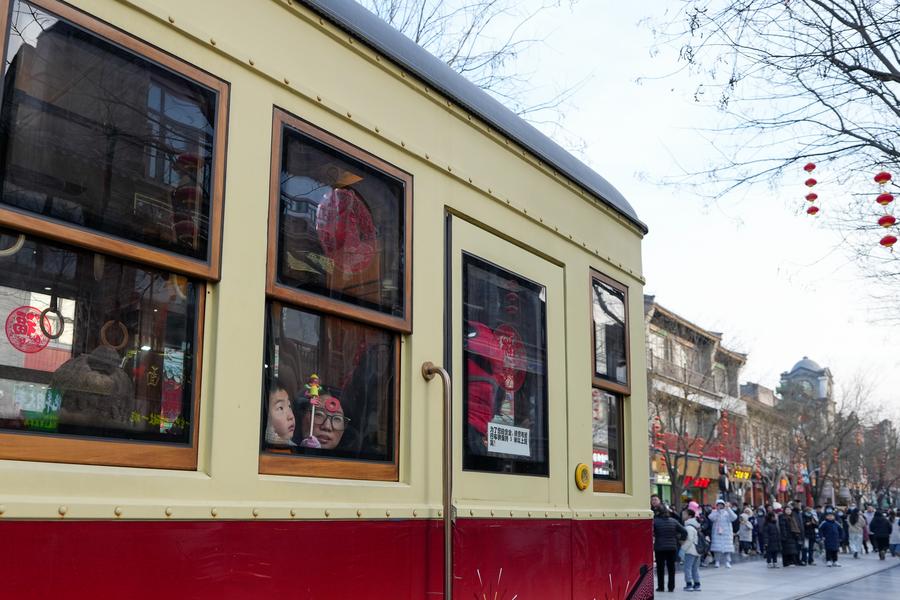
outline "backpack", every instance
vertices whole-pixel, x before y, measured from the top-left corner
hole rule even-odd
[[[695,545],[697,551],[700,556],[705,555],[709,550],[709,542],[706,537],[699,529],[695,527],[697,529],[697,541]]]

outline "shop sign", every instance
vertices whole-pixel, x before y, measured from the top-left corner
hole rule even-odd
[[[659,485],[671,485],[671,479],[669,475],[661,473],[657,473],[656,476],[655,483]]]
[[[691,476],[684,476],[684,487],[687,488],[692,486],[699,489],[704,489],[708,488],[710,483],[710,479],[701,477],[695,478]]]
[[[735,469],[732,474],[733,478],[736,480],[746,481],[751,479],[752,473],[750,470],[740,469]]]

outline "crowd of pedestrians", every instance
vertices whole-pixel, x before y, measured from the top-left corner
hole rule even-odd
[[[692,501],[678,514],[654,495],[651,500],[658,591],[675,591],[675,562],[683,563],[685,591],[701,591],[700,566],[731,569],[733,554],[765,556],[767,568],[814,566],[822,558],[826,567],[841,567],[839,555],[856,559],[871,551],[878,554],[880,560],[886,560],[888,556],[900,558],[900,510],[881,511],[870,505],[863,510],[853,505],[846,507],[823,506],[807,507],[793,501],[784,506],[777,502],[753,509],[748,506],[740,510],[721,498],[715,505],[702,506]]]

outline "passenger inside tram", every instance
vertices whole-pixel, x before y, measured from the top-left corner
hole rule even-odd
[[[266,434],[266,443],[274,447],[289,447],[296,446],[292,439],[296,428],[295,417],[292,409],[290,396],[284,385],[277,381],[272,388],[268,396],[268,404]]]
[[[302,423],[300,431],[295,434],[306,440],[310,437],[315,438],[314,445],[304,444],[302,440],[300,445],[327,450],[333,450],[339,447],[350,419],[345,416],[343,408],[339,399],[328,393],[322,393],[319,397],[317,406],[313,406],[310,401],[305,399],[301,406]]]

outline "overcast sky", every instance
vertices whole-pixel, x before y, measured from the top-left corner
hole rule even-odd
[[[744,190],[714,204],[683,190],[648,181],[680,172],[678,166],[703,168],[715,150],[696,130],[715,122],[720,115],[691,101],[696,82],[680,77],[637,83],[638,78],[666,73],[672,69],[674,49],[663,49],[663,54],[652,58],[650,29],[637,23],[651,10],[664,8],[666,1],[627,3],[609,0],[582,0],[573,10],[563,9],[544,15],[535,26],[549,38],[540,51],[525,57],[525,67],[535,69],[534,81],[550,85],[576,81],[591,73],[591,80],[577,93],[572,110],[567,111],[566,125],[589,143],[582,158],[622,192],[651,231],[642,244],[646,292],[655,295],[658,303],[707,329],[724,332],[726,346],[750,355],[740,380],[776,387],[781,374],[806,355],[832,371],[837,389],[862,376],[874,387],[873,400],[888,405],[893,414],[900,412],[900,396],[890,378],[900,373],[900,326],[876,321],[870,287],[824,220],[805,215],[805,174],[799,167],[794,181],[788,176],[781,187]],[[823,212],[828,210],[828,198],[848,192],[831,185],[825,173],[819,191]]]

